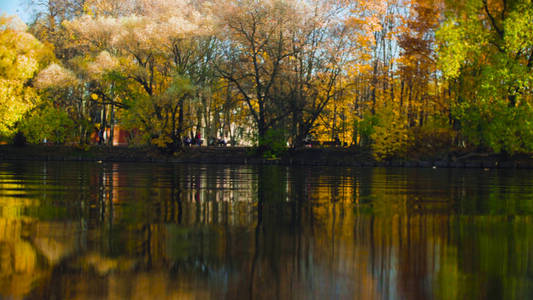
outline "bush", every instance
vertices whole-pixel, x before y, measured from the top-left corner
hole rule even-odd
[[[20,130],[30,143],[40,143],[45,139],[50,142],[57,143],[64,143],[75,132],[74,129],[75,125],[73,121],[64,110],[48,105],[34,111],[24,119],[22,121],[20,125]]]
[[[498,99],[492,99],[476,102],[466,102],[456,105],[452,111],[455,117],[460,121],[461,127],[461,131],[468,143],[482,149],[488,149],[498,153],[502,152],[511,153],[529,153],[533,151],[533,124],[531,121],[533,118],[533,108],[526,103],[511,108],[504,100]]]
[[[411,136],[407,127],[407,120],[399,116],[393,110],[387,109],[377,114],[377,125],[373,127],[373,132],[371,136],[373,142],[372,146],[373,154],[378,161],[396,158],[405,158],[413,143],[413,137]]]
[[[419,158],[433,158],[440,155],[440,156],[447,155],[452,150],[454,141],[456,137],[456,132],[447,124],[447,120],[430,118],[423,127],[417,127],[409,129],[409,132],[413,142],[408,152],[408,153],[418,157]]]
[[[278,158],[282,156],[286,152],[287,148],[287,142],[285,132],[282,130],[272,129],[268,129],[264,137],[259,139],[259,147],[258,149],[264,158]]]

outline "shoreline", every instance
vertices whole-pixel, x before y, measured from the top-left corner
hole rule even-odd
[[[9,161],[49,161],[126,162],[210,164],[263,165],[310,166],[365,167],[440,168],[471,168],[494,169],[533,169],[533,158],[526,155],[518,155],[510,157],[495,154],[471,153],[451,159],[436,158],[432,159],[408,159],[377,162],[368,151],[364,151],[345,148],[315,148],[293,149],[289,150],[281,158],[271,159],[266,159],[255,154],[252,148],[242,147],[194,147],[172,155],[165,154],[155,148],[147,147],[140,148],[93,146],[86,150],[79,149],[74,147],[50,145],[31,145],[20,147],[9,145],[1,145],[0,150],[0,162]]]

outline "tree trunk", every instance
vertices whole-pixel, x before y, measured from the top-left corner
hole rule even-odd
[[[110,108],[110,133],[109,138],[108,145],[113,146],[114,136],[115,115],[115,107],[112,103],[111,105]]]
[[[113,103],[110,104],[110,130],[109,143],[107,143],[111,146],[113,146],[114,139],[114,135],[115,115],[115,107],[114,103],[115,99],[114,94],[114,84],[112,84],[111,87],[111,98],[113,102]]]

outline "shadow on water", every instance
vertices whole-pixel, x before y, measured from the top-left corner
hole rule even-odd
[[[0,298],[55,299],[181,299],[186,298],[275,299],[533,299],[533,175],[523,171],[497,170],[492,171],[470,170],[316,168],[260,167],[95,163],[10,162],[0,164]]]

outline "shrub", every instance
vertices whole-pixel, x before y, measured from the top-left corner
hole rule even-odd
[[[413,142],[408,152],[415,156],[426,158],[428,157],[433,158],[437,155],[443,155],[447,154],[452,150],[454,141],[456,137],[456,132],[447,124],[447,120],[433,118],[429,118],[425,125],[422,127],[409,128],[409,132]]]
[[[395,158],[405,158],[413,143],[413,139],[409,132],[406,119],[397,115],[398,114],[390,109],[385,109],[377,115],[377,125],[373,127],[373,132],[371,136],[373,142],[372,147],[373,153],[376,159],[380,161]]]
[[[279,158],[284,154],[287,149],[287,141],[285,133],[283,130],[275,129],[268,129],[264,137],[259,139],[259,147],[258,149],[264,158]]]
[[[529,153],[533,151],[533,124],[531,121],[533,118],[533,109],[528,103],[524,103],[515,107],[509,107],[508,103],[501,99],[492,99],[490,100],[481,100],[477,102],[465,102],[454,106],[452,111],[455,117],[460,121],[461,127],[461,131],[468,143],[479,148],[489,149],[497,153],[502,152],[512,153],[521,152]]]
[[[20,125],[20,130],[30,143],[40,143],[45,139],[50,142],[57,143],[63,143],[75,132],[73,129],[75,125],[73,120],[69,116],[67,112],[63,110],[49,105],[47,105],[32,112],[27,118],[23,119]]]

